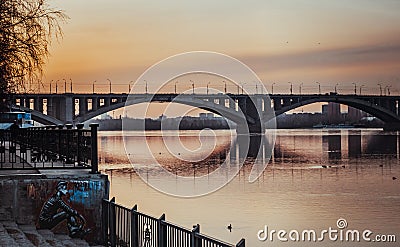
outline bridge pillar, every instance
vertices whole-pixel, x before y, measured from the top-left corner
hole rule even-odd
[[[53,102],[53,97],[48,97],[47,100],[47,115],[54,117],[56,117],[56,113],[55,108]]]
[[[270,112],[272,108],[271,101],[271,99],[269,98],[264,98],[264,112]]]
[[[262,108],[258,108],[260,107],[260,105],[258,101],[259,98],[242,97],[243,98],[239,98],[239,107],[243,113],[248,119],[246,119],[247,123],[237,123],[237,127],[236,132],[239,134],[259,134],[264,133],[265,129],[260,118],[262,115]],[[250,123],[249,119],[253,119]]]
[[[41,97],[36,97],[34,100],[34,110],[38,111],[42,113],[43,113],[43,98]]]
[[[82,116],[87,112],[87,104],[88,106],[87,99],[84,97],[80,97],[79,99],[78,97],[79,103],[79,115]]]
[[[109,96],[105,98],[104,101],[104,106],[106,107],[111,105],[111,96]]]
[[[66,96],[64,102],[65,102],[64,115],[65,123],[72,123],[73,119],[74,111],[74,104],[73,99],[71,95],[67,95],[69,96]]]
[[[92,100],[92,111],[94,111],[98,109],[99,101],[98,97],[93,97]]]

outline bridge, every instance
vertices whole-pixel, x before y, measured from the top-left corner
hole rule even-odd
[[[70,123],[74,124],[81,123],[104,113],[121,108],[127,105],[133,105],[148,102],[173,102],[196,107],[210,111],[229,119],[236,123],[239,129],[248,127],[248,131],[255,133],[261,133],[268,122],[274,117],[299,107],[320,102],[334,102],[354,107],[370,114],[382,120],[385,124],[385,130],[400,130],[400,113],[399,106],[400,96],[357,95],[353,94],[344,95],[335,93],[325,94],[255,94],[251,95],[239,94],[146,94],[96,94],[86,94],[65,93],[61,94],[14,94],[12,98],[13,105],[19,109],[31,112],[33,120],[43,124],[63,124]]]

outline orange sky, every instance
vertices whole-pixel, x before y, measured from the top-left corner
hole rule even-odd
[[[92,91],[91,85],[95,80],[97,84],[108,84],[107,78],[111,80],[116,91],[127,91],[129,82],[136,80],[148,67],[165,58],[179,53],[196,50],[207,50],[223,53],[234,57],[245,63],[256,72],[270,91],[272,82],[276,82],[275,92],[289,93],[289,81],[294,83],[294,91],[298,91],[299,84],[303,83],[303,92],[317,92],[316,81],[321,82],[323,91],[333,91],[334,85],[339,82],[339,92],[352,92],[353,88],[352,81],[365,86],[363,90],[375,93],[379,92],[378,82],[392,86],[392,93],[398,93],[400,81],[400,11],[400,2],[392,0],[375,1],[371,0],[335,1],[326,0],[314,1],[303,0],[213,1],[161,1],[125,0],[110,1],[102,0],[71,0],[65,1],[55,0],[50,3],[57,8],[64,9],[71,19],[64,26],[64,38],[59,42],[54,42],[51,51],[51,55],[46,66],[44,79],[46,83],[59,80],[59,91],[64,89],[63,79],[72,79],[76,91]],[[108,90],[108,86],[98,85],[95,90]]]

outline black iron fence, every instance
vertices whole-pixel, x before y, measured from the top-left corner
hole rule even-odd
[[[200,233],[200,226],[196,225],[191,230],[171,223],[166,221],[165,214],[158,218],[147,215],[137,211],[137,205],[130,209],[115,203],[115,198],[108,200],[104,199],[102,207],[103,236],[107,246],[136,247],[245,247],[245,241],[243,238],[238,244],[233,245],[210,237]]]
[[[98,173],[98,159],[97,132],[98,124],[91,124],[89,129],[83,129],[83,124],[77,124],[76,128],[68,124],[66,125],[24,128],[0,131],[0,169],[61,169],[59,168],[91,169],[92,173]]]

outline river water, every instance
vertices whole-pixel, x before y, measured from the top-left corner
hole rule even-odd
[[[309,130],[276,130],[276,140],[270,162],[267,154],[261,155],[262,159],[256,162],[267,162],[268,166],[256,182],[250,183],[247,177],[251,170],[251,164],[247,162],[229,184],[211,194],[194,198],[183,198],[167,195],[152,188],[136,174],[132,168],[145,169],[152,165],[152,160],[145,151],[142,132],[99,132],[100,169],[109,175],[111,188],[110,193],[118,203],[130,207],[137,204],[140,211],[158,217],[165,213],[168,221],[190,228],[195,224],[201,224],[201,232],[231,243],[237,243],[243,236],[246,240],[246,246],[399,246],[400,238],[400,167],[399,163],[400,139],[398,132],[384,132],[380,130],[362,129],[313,129]],[[170,171],[180,176],[208,176],[225,158],[233,162],[241,159],[240,152],[229,155],[229,147],[236,137],[229,130],[218,130],[212,138],[199,138],[199,131],[170,132],[170,136],[179,137],[168,141],[176,142],[177,148],[181,143],[191,151],[202,145],[212,147],[211,151],[206,148],[201,149],[197,152],[190,152],[191,159],[207,157],[204,162],[185,162],[168,152],[176,152],[165,147],[161,133],[156,131],[148,132],[146,136],[152,155]],[[295,231],[301,235],[304,230],[314,230],[319,238],[323,230],[339,229],[336,222],[340,219],[346,219],[347,227],[342,230],[357,230],[362,234],[366,229],[371,231],[370,239],[374,240],[376,235],[396,235],[397,243],[366,242],[361,238],[360,242],[343,241],[330,239],[326,233],[323,241],[310,242],[306,241],[288,242],[280,241],[276,234],[264,241],[258,239],[265,237],[265,226],[269,226],[267,232],[284,230],[288,233],[284,237],[289,238],[289,233]],[[129,154],[134,162],[132,166],[125,151],[123,133],[131,148]],[[262,150],[267,153],[264,138],[255,142],[262,145]],[[233,228],[231,233],[227,228],[230,223]]]

